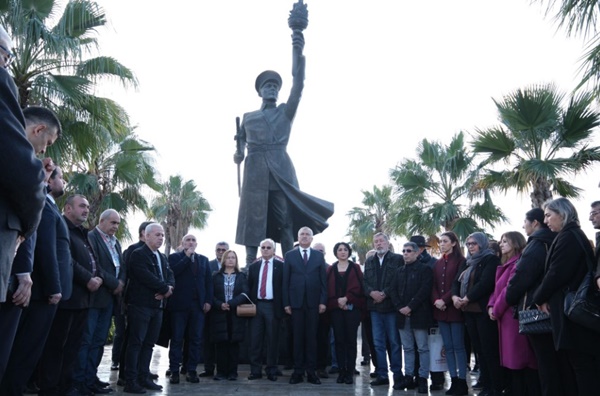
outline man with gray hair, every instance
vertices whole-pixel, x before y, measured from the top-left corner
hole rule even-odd
[[[277,381],[277,363],[279,352],[278,348],[281,320],[284,316],[283,301],[283,269],[284,263],[275,257],[275,242],[271,239],[264,239],[260,244],[261,258],[252,263],[248,269],[248,287],[251,300],[256,302],[257,308],[256,316],[250,321],[250,349],[249,353],[251,372],[248,379],[253,380],[262,378],[262,351],[266,347],[267,364],[266,369],[267,378],[272,381]]]
[[[106,389],[105,383],[97,382],[97,369],[102,357],[103,349],[110,327],[116,296],[120,295],[125,285],[125,272],[122,265],[123,261],[121,245],[115,236],[118,230],[122,218],[115,209],[107,209],[101,213],[99,223],[93,230],[88,233],[88,241],[96,256],[99,275],[103,280],[101,287],[92,296],[88,313],[88,318],[79,352],[78,359],[74,373],[74,380],[81,389],[87,389],[95,393],[108,393],[110,388]]]
[[[389,352],[390,368],[393,374],[394,382],[398,383],[403,379],[402,366],[402,358],[400,348],[401,343],[396,324],[397,313],[391,299],[392,289],[396,287],[395,280],[398,268],[404,265],[403,257],[390,251],[389,237],[382,231],[373,236],[373,245],[377,253],[367,260],[365,264],[364,287],[367,298],[367,308],[370,314],[375,355],[377,362],[375,366],[375,379],[371,382],[371,386],[389,385],[386,351],[386,345],[389,344]]]
[[[128,278],[129,283],[126,297],[128,304],[128,331],[129,339],[126,351],[125,372],[126,385],[123,392],[139,394],[146,393],[145,389],[156,390],[161,390],[162,386],[155,384],[150,377],[149,369],[154,345],[158,339],[162,322],[165,299],[172,295],[175,283],[173,273],[169,267],[168,260],[165,255],[157,250],[163,245],[165,235],[163,227],[157,223],[151,223],[145,229],[145,244],[141,247],[132,252],[127,264]]]

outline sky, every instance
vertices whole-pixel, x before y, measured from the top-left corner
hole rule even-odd
[[[461,130],[468,134],[499,124],[494,99],[529,85],[553,82],[561,91],[570,92],[579,80],[578,70],[585,43],[581,38],[568,39],[540,4],[524,0],[438,0],[411,2],[400,0],[308,0],[309,24],[305,32],[306,79],[302,98],[293,126],[288,151],[294,163],[302,191],[335,203],[335,213],[329,220],[330,227],[313,239],[326,245],[329,261],[333,261],[332,247],[337,241],[347,241],[348,210],[361,205],[362,191],[390,183],[389,171],[405,158],[414,158],[418,142],[424,138],[448,143],[453,135]],[[127,110],[140,138],[153,144],[157,150],[156,165],[163,180],[176,173],[193,180],[213,208],[206,228],[195,233],[199,240],[198,251],[212,258],[216,241],[226,240],[241,254],[244,247],[234,245],[238,206],[237,171],[233,162],[235,118],[260,107],[261,101],[254,88],[255,77],[265,69],[278,70],[284,81],[278,100],[287,101],[291,84],[291,31],[286,23],[293,0],[172,0],[168,2],[133,0],[98,0],[109,20],[108,28],[99,31],[101,54],[113,56],[136,73],[140,83],[139,90],[125,90],[115,85],[105,85],[99,93],[117,100]],[[524,213],[531,208],[529,198],[513,192],[495,196],[510,220],[487,232],[499,237],[504,231],[521,230]],[[586,234],[592,239],[594,231],[587,220],[590,202],[598,198],[598,168],[577,177],[574,183],[587,191],[575,202]],[[129,219],[133,236],[142,217],[138,216]]]

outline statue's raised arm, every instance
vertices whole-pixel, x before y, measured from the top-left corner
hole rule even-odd
[[[293,30],[292,37],[293,56],[292,63],[292,75],[293,79],[291,91],[287,103],[286,114],[290,120],[293,120],[299,103],[304,85],[305,71],[305,58],[303,54],[304,45],[305,43],[303,33],[299,30]]]

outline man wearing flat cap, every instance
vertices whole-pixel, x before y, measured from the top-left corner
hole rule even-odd
[[[258,246],[262,240],[269,238],[281,244],[282,254],[292,249],[295,235],[301,227],[306,226],[312,229],[316,235],[328,226],[327,220],[333,213],[333,204],[307,194],[300,190],[294,167],[286,149],[290,136],[292,123],[294,119],[304,85],[305,59],[302,53],[304,46],[304,38],[301,31],[295,30],[292,35],[293,53],[293,82],[288,102],[277,105],[278,94],[283,81],[277,72],[269,70],[262,72],[256,79],[255,88],[262,100],[262,107],[258,110],[244,114],[242,123],[237,135],[237,150],[234,156],[234,163],[241,164],[245,156],[243,185],[241,189],[236,238],[235,243],[246,246],[246,264],[250,264],[256,259]]]

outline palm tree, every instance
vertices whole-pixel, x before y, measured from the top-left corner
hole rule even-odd
[[[417,160],[405,159],[389,173],[395,185],[396,196],[392,226],[395,234],[407,236],[416,235],[426,235],[431,237],[442,231],[454,231],[461,240],[465,240],[470,233],[483,230],[485,225],[492,227],[506,219],[501,210],[494,204],[488,191],[473,191],[472,187],[477,179],[478,168],[474,163],[474,155],[469,152],[464,142],[464,134],[461,132],[453,136],[449,145],[445,146],[438,142],[430,142],[424,138],[417,147]]]
[[[137,81],[132,72],[113,58],[101,56],[93,57],[98,47],[97,30],[107,24],[104,12],[95,2],[87,0],[72,0],[67,3],[60,17],[56,18],[60,8],[59,2],[54,0],[2,0],[0,4],[0,21],[11,35],[15,44],[13,51],[17,56],[10,68],[19,91],[21,106],[36,105],[45,106],[57,112],[63,125],[63,138],[48,152],[58,163],[73,162],[83,158],[89,160],[89,156],[108,143],[101,139],[119,141],[129,134],[129,119],[124,109],[111,99],[95,96],[95,88],[98,83],[114,80],[126,87],[137,87]]]
[[[597,97],[600,93],[600,34],[597,27],[597,22],[600,15],[600,3],[595,0],[578,1],[570,0],[537,0],[541,3],[547,3],[547,13],[552,14],[558,23],[559,27],[565,29],[568,37],[578,35],[582,35],[587,42],[586,52],[582,57],[582,64],[580,70],[582,74],[582,81],[578,84],[577,89],[589,84],[594,96]]]
[[[173,246],[177,246],[188,232],[190,227],[198,229],[203,229],[207,223],[208,213],[212,210],[208,202],[203,196],[201,192],[196,190],[196,183],[192,180],[184,181],[182,177],[178,175],[176,176],[171,176],[168,181],[162,184],[157,197],[153,200],[150,208],[147,214],[148,218],[154,218],[163,225],[165,232],[165,254],[169,254]]]
[[[350,218],[350,223],[347,235],[351,237],[352,247],[358,256],[361,263],[364,263],[366,254],[371,248],[374,234],[380,232],[384,232],[388,233],[388,224],[392,203],[392,190],[391,186],[384,186],[380,188],[373,186],[373,192],[362,190],[363,196],[362,203],[365,207],[353,207],[347,214]]]
[[[102,211],[109,208],[113,209],[120,213],[123,219],[119,231],[119,237],[130,238],[126,223],[124,219],[127,214],[139,210],[146,213],[148,204],[142,192],[146,188],[157,190],[161,188],[155,179],[154,161],[151,155],[155,149],[146,142],[140,140],[132,133],[117,144],[112,144],[96,153],[87,161],[80,161],[62,169],[68,182],[67,189],[68,193],[79,193],[85,195],[90,204],[90,213],[88,217],[88,224],[91,230],[96,224]]]
[[[560,108],[565,97],[551,83],[519,89],[506,96],[500,101],[494,101],[498,109],[501,125],[483,130],[477,130],[473,143],[474,152],[485,156],[482,165],[487,169],[477,184],[478,188],[506,191],[513,188],[520,192],[530,192],[532,208],[541,207],[546,200],[552,198],[553,192],[565,197],[577,197],[581,190],[570,182],[575,175],[587,169],[595,162],[600,160],[600,147],[589,145],[591,136],[594,130],[600,123],[600,113],[594,110],[593,96],[587,92],[571,96],[565,109]],[[495,164],[502,164],[502,169],[494,169]]]

